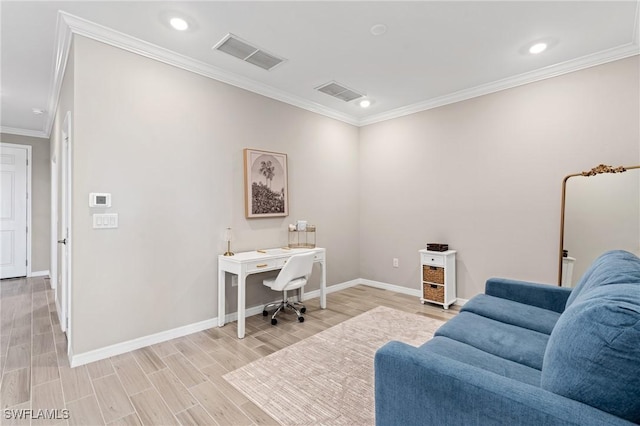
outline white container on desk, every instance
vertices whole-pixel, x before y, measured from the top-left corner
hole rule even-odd
[[[422,303],[433,303],[441,305],[446,309],[456,301],[456,266],[455,262],[456,250],[451,250],[440,252],[423,249],[419,250],[421,265],[420,271],[421,277],[420,277],[422,297],[420,299]]]

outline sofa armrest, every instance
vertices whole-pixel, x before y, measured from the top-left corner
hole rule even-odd
[[[533,306],[561,313],[564,311],[567,300],[571,292],[571,289],[555,286],[501,278],[491,278],[486,282],[485,289],[485,293],[491,296],[498,297]]]
[[[512,424],[523,425],[631,425],[632,423],[587,405],[518,381],[399,342],[389,342],[377,351],[375,357],[375,413],[377,426],[398,425],[480,425],[484,426]]]

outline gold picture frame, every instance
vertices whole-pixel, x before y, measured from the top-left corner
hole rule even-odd
[[[288,204],[288,177],[287,158],[286,154],[246,148],[243,150],[244,164],[245,210],[245,218],[264,218],[289,216]]]

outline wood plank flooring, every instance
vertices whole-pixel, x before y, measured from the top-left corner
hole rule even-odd
[[[269,317],[255,316],[247,318],[245,339],[236,339],[236,323],[231,323],[222,328],[214,328],[71,369],[68,362],[65,336],[60,329],[53,298],[54,294],[45,278],[0,280],[0,400],[2,425],[188,425],[276,425],[274,420],[223,379],[224,374],[380,305],[444,320],[449,319],[459,312],[455,306],[447,311],[435,305],[421,305],[418,298],[364,286],[358,286],[329,294],[326,311],[321,309],[317,298],[306,301],[307,310],[305,323],[299,323],[293,314],[279,315],[277,326],[271,326]],[[34,417],[41,410],[55,411],[53,418],[19,419],[7,418],[7,410],[30,410]]]

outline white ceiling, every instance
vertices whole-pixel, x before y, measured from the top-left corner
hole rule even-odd
[[[155,57],[170,58],[167,62],[357,125],[367,124],[632,55],[638,54],[639,5],[637,1],[458,1],[366,2],[362,1],[232,2],[208,1],[153,2],[147,1],[4,1],[0,2],[1,26],[1,125],[3,131],[20,134],[47,135],[50,130],[51,112],[57,94],[54,61],[58,44],[56,25],[59,10],[74,16],[66,17],[72,31],[110,42],[115,38],[136,49],[155,49]],[[229,32],[269,52],[288,60],[268,72],[211,48]],[[315,87],[333,80],[365,94],[374,101],[371,107],[363,110],[355,101],[347,103],[316,91]],[[551,48],[536,56],[525,52],[529,45],[538,40],[551,41]],[[190,29],[184,32],[173,30],[166,21],[173,16],[183,17],[191,24]],[[387,33],[373,36],[369,28],[379,23],[387,25]],[[41,115],[33,115],[32,108],[50,110]]]

